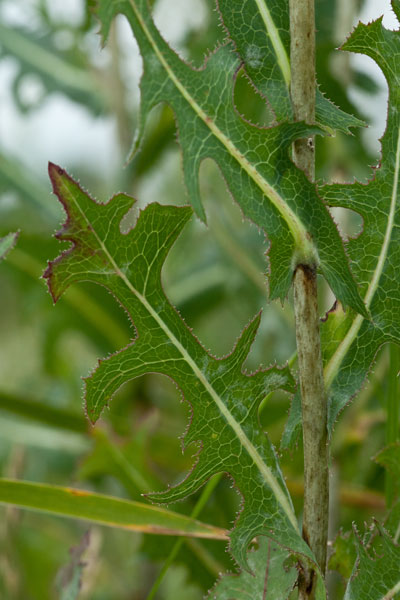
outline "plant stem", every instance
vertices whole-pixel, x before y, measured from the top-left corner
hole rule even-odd
[[[290,0],[290,20],[291,52],[290,56],[291,64],[291,82],[290,89],[295,121],[305,121],[311,124],[315,121],[315,96],[316,92],[315,71],[315,19],[314,0]],[[307,174],[310,179],[314,179],[315,168],[314,151],[314,138],[304,138],[295,141],[293,149],[293,156],[295,164]]]
[[[302,402],[304,456],[304,487],[303,536],[313,551],[322,573],[325,575],[329,512],[329,483],[327,429],[327,400],[324,385],[320,341],[316,265],[305,265],[299,264],[296,268],[293,281],[294,291],[294,303],[300,386]],[[315,17],[314,0],[290,0],[291,64],[291,95],[295,119],[313,123],[315,119]],[[313,180],[315,171],[314,148],[314,140],[310,138],[297,140],[294,145],[293,156],[295,164],[304,171],[309,178]],[[314,599],[317,580],[314,572],[303,567],[299,580],[299,599]]]
[[[329,507],[329,482],[327,432],[327,405],[324,387],[320,344],[316,273],[308,266],[299,265],[296,270],[294,280],[294,299],[299,372],[302,403],[304,457],[304,491],[303,536],[314,553],[322,572],[325,573]],[[300,598],[313,598],[313,574],[310,573],[303,578],[303,591],[300,585]]]

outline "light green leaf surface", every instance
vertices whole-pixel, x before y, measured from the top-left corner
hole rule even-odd
[[[135,339],[123,350],[99,362],[98,367],[86,381],[86,403],[88,416],[94,422],[119,388],[127,381],[149,372],[164,374],[175,382],[181,395],[191,406],[191,422],[184,441],[185,448],[193,443],[199,448],[194,468],[179,485],[161,493],[148,495],[153,500],[159,502],[177,501],[196,491],[215,473],[226,472],[232,477],[244,500],[244,505],[230,537],[232,553],[241,566],[245,566],[247,546],[255,536],[261,534],[271,537],[293,552],[314,561],[311,551],[301,537],[289,494],[272,445],[261,429],[258,419],[258,405],[268,392],[277,388],[292,391],[295,384],[288,368],[260,370],[250,376],[243,372],[242,367],[256,334],[260,319],[260,314],[245,328],[231,354],[218,360],[204,349],[166,298],[161,283],[161,269],[169,250],[193,212],[190,208],[150,204],[139,216],[135,227],[126,236],[120,233],[120,221],[132,204],[132,198],[119,194],[106,204],[97,204],[59,167],[51,164],[49,170],[55,192],[67,211],[68,218],[57,238],[72,242],[73,246],[50,264],[45,274],[53,297],[56,301],[70,284],[85,280],[100,284],[109,289],[126,311],[135,327]]]
[[[225,574],[208,595],[209,600],[286,600],[291,592],[297,580],[298,573],[296,568],[289,558],[288,552],[262,536],[259,541],[259,548],[250,550],[248,562],[252,573],[245,571],[239,574]]]
[[[392,600],[399,597],[400,589],[400,547],[391,538],[385,530],[378,525],[376,525],[378,529],[380,545],[379,550],[374,554],[366,548],[357,534],[355,536],[358,558],[344,596],[344,600]]]
[[[14,246],[17,240],[19,233],[20,232],[13,232],[15,233],[10,233],[0,239],[0,260],[2,260]]]
[[[290,64],[290,33],[289,0],[218,0],[218,5],[224,25],[245,67],[247,73],[256,87],[267,100],[274,113],[278,122],[293,120],[293,112],[290,94],[291,69]],[[357,118],[342,111],[324,96],[318,88],[316,94],[316,121],[330,130],[337,130],[350,134],[350,127],[358,127],[366,125]]]
[[[233,94],[236,73],[241,63],[230,42],[209,55],[202,69],[195,70],[179,58],[169,47],[160,35],[153,22],[147,0],[100,0],[98,14],[101,21],[103,37],[107,36],[112,17],[119,11],[126,15],[140,48],[143,59],[144,69],[141,85],[141,99],[140,122],[134,145],[134,152],[140,147],[146,119],[151,109],[160,102],[168,102],[175,114],[183,157],[184,176],[190,200],[197,214],[205,219],[199,191],[199,167],[204,158],[212,158],[218,165],[233,196],[245,214],[269,235],[269,297],[284,299],[289,289],[296,264],[317,264],[337,296],[346,304],[365,315],[365,310],[350,272],[348,263],[339,234],[325,206],[317,195],[315,188],[302,171],[295,167],[289,157],[290,148],[294,139],[320,133],[321,129],[300,123],[284,123],[272,128],[259,128],[242,119],[234,105]]]
[[[380,66],[388,82],[389,96],[387,126],[382,141],[382,160],[371,181],[366,185],[360,183],[327,185],[321,189],[321,194],[328,206],[340,206],[358,212],[363,217],[363,232],[355,239],[349,239],[347,251],[352,264],[352,269],[365,303],[371,314],[370,321],[350,310],[344,311],[339,302],[322,327],[322,338],[325,382],[329,393],[329,426],[330,432],[338,415],[361,387],[382,344],[389,342],[400,343],[400,280],[399,276],[400,252],[400,87],[399,71],[400,51],[400,32],[384,29],[381,18],[369,25],[359,24],[343,47],[344,50],[368,55]],[[300,432],[301,410],[298,396],[293,405],[284,441],[287,446]],[[392,4],[396,14],[400,17],[400,1],[393,0]]]
[[[227,535],[224,530],[195,520],[168,510],[143,503],[126,500],[78,489],[6,479],[0,479],[0,504],[9,504],[22,508],[75,519],[81,519],[106,526],[146,533],[169,535],[181,535],[202,538],[225,540]]]

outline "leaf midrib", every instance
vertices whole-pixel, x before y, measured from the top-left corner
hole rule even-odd
[[[384,267],[393,230],[399,183],[400,169],[400,129],[399,127],[397,143],[395,163],[394,176],[388,222],[381,250],[376,267],[366,293],[364,301],[367,309],[369,309],[379,284]],[[355,339],[359,331],[364,320],[363,316],[358,314],[355,318],[350,328],[324,369],[324,376],[326,387],[330,387],[351,345]]]
[[[295,242],[296,249],[300,251],[301,256],[301,260],[316,259],[316,253],[315,248],[310,239],[306,227],[285,201],[277,192],[262,176],[254,166],[247,159],[232,142],[219,128],[215,123],[203,110],[190,94],[177,77],[157,45],[133,0],[128,0],[131,7],[141,27],[158,59],[177,89],[198,116],[209,129],[216,138],[222,143],[229,153],[247,173],[263,193],[269,199],[285,220]]]
[[[382,600],[393,600],[394,597],[396,593],[400,592],[400,581],[398,581],[395,586],[384,595],[381,599]]]
[[[75,205],[82,217],[91,228],[91,230],[100,248],[112,266],[113,270],[125,284],[131,293],[135,295],[171,341],[180,353],[193,372],[216,404],[221,413],[257,467],[264,479],[271,489],[295,530],[299,534],[299,530],[296,517],[291,507],[287,497],[272,472],[264,462],[254,446],[245,434],[243,430],[228,409],[196,363],[184,347],[144,296],[135,288],[122,270],[121,270],[103,241],[98,235],[96,229],[90,221],[77,200],[68,187],[62,184],[64,189],[62,194],[68,196]]]
[[[287,88],[289,89],[291,78],[290,62],[278,31],[267,6],[264,0],[255,0],[257,6],[260,12],[260,15],[264,23],[276,56],[277,62],[281,71]]]

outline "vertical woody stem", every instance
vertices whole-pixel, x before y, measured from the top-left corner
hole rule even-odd
[[[322,572],[325,573],[328,529],[329,501],[329,485],[327,431],[327,406],[323,380],[319,328],[319,318],[317,300],[317,284],[315,270],[306,265],[298,265],[294,278],[294,299],[300,384],[302,400],[304,458],[304,498],[303,521],[303,537],[312,549]],[[299,580],[300,599],[313,599],[316,580],[313,573],[304,572]]]
[[[320,342],[316,265],[297,265],[293,279],[294,293],[294,302],[300,385],[302,401],[304,456],[304,486],[303,536],[314,553],[322,572],[325,573],[328,528],[329,498],[328,446],[327,441],[327,400],[324,386]],[[295,119],[313,123],[315,118],[315,23],[314,0],[290,0],[291,54],[291,95]],[[314,138],[296,140],[294,145],[293,156],[296,165],[304,171],[310,179],[314,179]],[[314,573],[304,568],[299,579],[299,598],[302,600],[315,598],[315,587],[317,579]]]
[[[315,122],[315,97],[316,91],[315,68],[315,17],[314,0],[290,0],[290,21],[291,51],[290,55],[291,67],[291,79],[290,90],[295,120],[299,121],[303,120],[311,124]],[[294,159],[297,166],[306,172],[310,179],[314,179],[314,143],[313,138],[297,140],[294,144]]]

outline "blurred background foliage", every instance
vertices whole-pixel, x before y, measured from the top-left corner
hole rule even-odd
[[[186,204],[173,113],[164,105],[153,111],[142,152],[136,161],[124,167],[137,117],[140,56],[124,21],[116,20],[107,49],[101,49],[90,0],[65,3],[46,0],[0,1],[0,104],[0,236],[20,228],[18,244],[0,265],[0,467],[2,476],[78,487],[138,500],[146,490],[156,490],[179,480],[191,466],[196,448],[182,455],[178,438],[186,429],[190,409],[179,402],[176,389],[168,379],[158,375],[143,377],[122,388],[95,430],[86,425],[82,408],[82,378],[95,366],[97,360],[125,345],[133,331],[123,311],[105,291],[89,284],[71,288],[54,308],[41,276],[47,262],[61,251],[52,235],[64,217],[47,180],[46,161],[59,162],[102,202],[118,190],[134,195],[141,207],[151,201]],[[201,167],[202,192],[208,217],[208,228],[194,218],[172,250],[162,276],[167,294],[204,345],[218,357],[230,351],[241,329],[258,310],[263,309],[262,324],[248,363],[248,370],[290,360],[295,350],[291,299],[283,306],[266,303],[265,253],[268,246],[263,234],[234,207],[216,166],[207,160]],[[0,525],[0,597],[9,600],[46,600],[56,598],[145,600],[175,540],[95,527],[83,538],[88,525],[2,506]],[[384,422],[388,396],[398,394],[395,350],[382,349],[368,384],[338,423],[333,441],[332,474],[332,540],[355,520],[360,525],[373,515],[381,517],[394,498],[381,467],[370,459],[391,439]],[[384,112],[382,81],[335,48],[345,39],[364,3],[360,0],[317,0],[317,76],[324,93],[343,109],[365,119],[362,107],[373,101]],[[177,51],[198,66],[224,35],[212,0],[160,1],[154,3],[157,24]],[[198,600],[211,587],[218,573],[235,567],[221,542],[187,540],[161,582],[156,598]],[[369,143],[364,131],[355,131],[353,137],[318,138],[317,179],[326,180],[368,179],[379,158],[379,144]],[[240,507],[240,498],[227,478],[220,479],[200,516],[204,521],[228,528]],[[253,122],[269,125],[274,119],[243,73],[239,71],[235,92],[237,110]],[[291,399],[276,393],[263,404],[259,416],[274,443],[278,445]],[[301,448],[282,456],[282,466],[300,513],[302,492],[302,452]],[[353,546],[344,534],[336,540],[332,567],[346,577]],[[360,231],[356,214],[335,214],[346,236]],[[322,285],[321,316],[331,305],[330,293]],[[329,581],[335,599],[343,588],[339,574]],[[197,498],[170,508],[189,514]],[[82,574],[83,587],[79,593],[76,583]],[[64,578],[69,566],[74,578]]]

